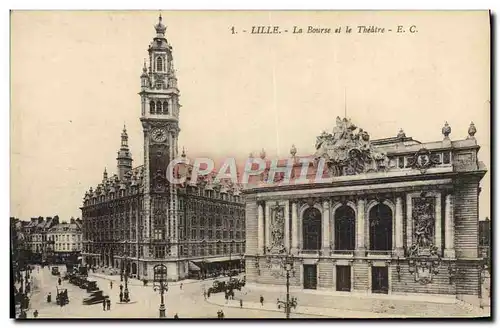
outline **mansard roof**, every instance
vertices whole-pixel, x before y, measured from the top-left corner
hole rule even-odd
[[[94,188],[90,187],[88,191],[85,194],[84,201],[85,201],[102,196],[126,194],[142,192],[143,187],[144,175],[144,166],[143,165],[136,167],[129,171],[124,175],[123,179],[119,179],[118,175],[115,174],[107,177],[107,173],[101,182]]]

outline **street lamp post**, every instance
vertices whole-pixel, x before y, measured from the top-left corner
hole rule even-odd
[[[284,307],[285,311],[286,318],[289,319],[290,317],[291,309],[296,307],[298,303],[296,297],[290,297],[290,275],[295,276],[294,265],[294,256],[290,252],[283,248],[276,256],[270,255],[267,260],[269,268],[271,269],[271,273],[276,276],[282,276],[283,269],[286,273],[286,300],[284,301],[278,298],[277,301],[278,308]],[[272,272],[273,264],[279,266],[280,270],[277,272]],[[267,253],[269,254],[271,250],[269,249]],[[284,256],[282,255],[284,252]]]
[[[207,255],[207,249],[206,245],[207,243],[205,239],[203,239],[201,243],[202,255],[203,256],[202,260],[203,272],[202,270],[203,276],[203,278],[206,279],[206,263],[205,258]]]
[[[244,259],[244,255],[242,252],[240,255],[240,266],[239,268],[240,274],[243,270]]]
[[[127,255],[128,251],[128,241],[124,241],[125,248],[123,252],[123,256],[122,258],[123,264],[123,268],[121,271],[121,276],[123,277],[125,284],[123,296],[123,302],[127,303],[130,302],[130,293],[128,288],[128,284],[129,264],[129,260]]]
[[[230,243],[229,248],[229,278],[231,278],[232,274],[232,262],[231,264],[232,256],[232,250],[234,246],[235,242],[233,239]]]
[[[164,319],[165,315],[165,311],[164,296],[164,292],[168,291],[167,271],[167,267],[163,264],[159,264],[154,267],[154,283],[153,288],[155,291],[159,291],[161,296],[161,301],[159,309],[159,317]]]

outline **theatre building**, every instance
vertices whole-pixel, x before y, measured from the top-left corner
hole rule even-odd
[[[137,110],[143,130],[144,164],[133,167],[133,159],[128,143],[129,137],[125,126],[121,135],[121,144],[116,157],[117,165],[115,174],[108,174],[105,168],[99,184],[85,193],[82,209],[83,231],[83,260],[85,264],[124,273],[142,279],[153,280],[155,265],[166,265],[168,280],[179,280],[193,275],[198,277],[211,273],[239,269],[243,266],[242,259],[245,249],[244,205],[237,185],[232,185],[222,181],[213,181],[208,177],[204,180],[188,181],[184,184],[172,184],[167,179],[167,166],[178,157],[179,115],[180,111],[179,94],[176,75],[173,64],[173,50],[165,36],[166,28],[160,16],[159,22],[155,26],[156,33],[148,48],[148,59],[144,64],[141,76]]]
[[[291,285],[308,289],[319,289],[355,293],[420,293],[458,295],[479,295],[483,263],[479,254],[478,201],[481,181],[487,170],[477,156],[479,147],[474,136],[477,130],[472,122],[464,140],[450,140],[451,128],[447,122],[442,129],[442,140],[423,143],[406,136],[402,130],[396,137],[371,141],[367,132],[357,128],[350,120],[338,118],[332,133],[325,132],[316,139],[316,152],[308,165],[304,157],[297,156],[297,150],[292,147],[290,160],[293,166],[290,183],[283,181],[283,174],[271,178],[269,168],[245,189],[247,242],[246,265],[247,281],[260,284],[285,284],[285,278],[274,273],[282,269],[279,259],[289,255],[293,262]],[[293,182],[302,172],[307,171],[307,179]],[[314,180],[318,172],[323,181]]]

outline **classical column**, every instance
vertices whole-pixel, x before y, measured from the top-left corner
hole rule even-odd
[[[263,207],[261,203],[258,203],[258,239],[257,248],[258,246],[257,253],[259,254],[263,253],[264,245],[264,211]]]
[[[407,194],[406,200],[407,218],[406,232],[407,240],[407,249],[411,248],[412,242],[412,198],[410,194]]]
[[[404,256],[403,247],[403,213],[402,198],[398,196],[396,199],[395,218],[395,251],[396,255],[400,256]]]
[[[323,254],[329,254],[330,250],[330,206],[329,201],[325,200],[324,202],[323,200],[322,229],[322,246]]]
[[[284,206],[284,222],[285,220],[284,229],[285,229],[284,234],[284,239],[285,237],[284,243],[285,249],[288,251],[290,248],[290,219],[289,206],[289,202],[287,201],[283,202]]]
[[[266,202],[265,205],[265,214],[264,218],[265,226],[265,247],[270,247],[271,243],[270,238],[270,219],[271,221],[270,213],[270,209],[269,202]]]
[[[291,250],[292,254],[296,254],[298,247],[298,227],[297,208],[297,204],[294,200],[294,202],[292,202],[291,219]]]
[[[336,207],[335,203],[332,203],[330,207],[330,218],[329,223],[330,221],[330,241],[331,249],[334,249],[335,245],[335,216],[334,209],[339,207]]]
[[[441,253],[442,247],[442,237],[441,212],[442,214],[441,207],[441,194],[442,193],[438,192],[435,197],[436,197],[435,218],[435,242],[438,249],[438,252]]]
[[[454,239],[454,221],[453,216],[454,218],[453,211],[453,194],[447,194],[445,200],[445,244],[444,257],[455,258]]]
[[[357,206],[356,232],[356,252],[358,256],[365,256],[365,199],[358,199]]]

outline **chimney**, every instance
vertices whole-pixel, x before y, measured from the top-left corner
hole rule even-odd
[[[38,223],[42,223],[44,220],[44,218],[43,217],[39,217],[38,219]],[[47,219],[49,219],[48,217]]]

